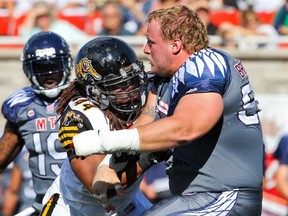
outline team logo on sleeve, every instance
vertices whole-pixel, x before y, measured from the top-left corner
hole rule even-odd
[[[37,117],[35,109],[31,109],[27,110],[27,116],[28,120],[29,120],[33,119]]]
[[[76,74],[77,78],[79,76],[86,80],[88,76],[87,76],[88,74],[93,76],[96,80],[100,80],[102,78],[100,74],[94,69],[91,63],[91,60],[87,59],[89,58],[84,58],[79,61],[79,62],[76,66]]]
[[[247,76],[246,70],[245,69],[239,60],[234,66],[234,67],[242,79]]]
[[[71,124],[73,122],[75,122],[79,128],[83,127],[83,121],[80,116],[80,115],[75,113],[74,111],[71,111],[67,113],[64,118],[63,125],[67,126]]]

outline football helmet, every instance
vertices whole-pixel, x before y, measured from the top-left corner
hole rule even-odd
[[[70,82],[70,78],[71,72],[73,66],[72,59],[70,52],[70,48],[66,41],[59,35],[55,33],[51,32],[40,32],[33,35],[26,43],[24,47],[23,52],[21,59],[23,63],[23,70],[25,74],[31,83],[33,88],[36,93],[44,95],[49,98],[53,98],[57,97],[61,90],[67,88]],[[57,83],[55,86],[55,82]]]
[[[120,39],[113,37],[103,36],[91,40],[80,49],[75,59],[75,69],[76,77],[81,86],[85,89],[88,97],[102,109],[108,109],[114,113],[119,118],[127,123],[133,122],[139,115],[146,102],[147,94],[147,75],[144,70],[143,62],[138,59],[135,52],[127,43]]]

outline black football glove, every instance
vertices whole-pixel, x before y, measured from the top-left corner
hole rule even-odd
[[[148,170],[150,167],[163,161],[167,161],[172,155],[173,153],[171,149],[166,150],[154,152],[145,152],[140,154],[138,162],[139,165],[142,169],[144,171]]]

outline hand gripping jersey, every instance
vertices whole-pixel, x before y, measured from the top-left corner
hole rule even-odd
[[[58,139],[58,134],[59,124],[56,123],[57,119],[56,109],[57,103],[48,104],[39,99],[30,86],[17,91],[8,98],[2,105],[2,112],[4,116],[14,127],[24,141],[30,155],[29,160],[29,166],[32,173],[33,185],[35,193],[41,197],[43,196],[56,177],[60,172],[61,166],[67,156],[65,151]],[[38,203],[42,203],[40,199]]]
[[[172,116],[180,98],[188,94],[211,92],[219,93],[223,97],[224,103],[224,109],[223,116],[215,126],[204,136],[184,146],[174,149],[173,160],[173,164],[167,171],[169,178],[170,189],[173,194],[178,194],[189,192],[225,191],[234,189],[261,190],[263,173],[263,144],[261,126],[258,115],[259,110],[257,101],[255,100],[253,91],[246,72],[240,61],[225,53],[216,49],[208,48],[195,53],[184,63],[174,75],[169,84],[168,91],[170,95],[167,115]],[[158,103],[158,111],[163,108],[161,100]]]
[[[101,110],[86,98],[80,98],[75,101],[71,101],[65,110],[64,115],[63,113],[64,118],[61,123],[59,134],[60,139],[68,153],[70,159],[74,157],[73,150],[71,147],[73,136],[85,130],[110,130],[109,121]],[[62,195],[64,202],[69,205],[71,215],[107,215],[102,205],[98,203],[94,195],[87,190],[86,188],[76,176],[73,171],[70,165],[69,159],[67,158],[62,166],[60,175],[59,190]],[[117,211],[124,211],[135,198],[135,196],[139,197],[139,185],[142,179],[140,178],[126,190],[124,196],[115,196],[109,200],[117,209]],[[82,143],[86,145],[90,143]]]

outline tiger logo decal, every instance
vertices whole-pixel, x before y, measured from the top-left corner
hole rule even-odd
[[[87,78],[87,74],[88,74],[92,75],[95,79],[100,80],[102,78],[100,74],[94,69],[91,63],[91,59],[90,61],[88,58],[84,58],[80,60],[76,67],[76,76],[81,76],[85,81]]]

